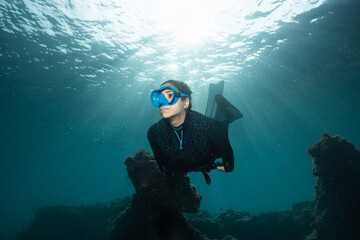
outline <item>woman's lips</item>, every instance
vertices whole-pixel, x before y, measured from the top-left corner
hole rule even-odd
[[[160,108],[160,110],[161,112],[165,111],[169,111],[171,109],[164,107],[166,108]]]

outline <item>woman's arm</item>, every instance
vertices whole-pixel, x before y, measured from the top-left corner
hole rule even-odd
[[[212,141],[216,150],[216,155],[222,158],[222,163],[223,161],[224,166],[218,166],[218,169],[222,171],[229,172],[233,171],[234,165],[234,157],[233,150],[230,144],[230,142],[228,136],[228,126],[220,122],[215,122],[214,128],[211,135]]]
[[[151,128],[148,130],[147,137],[156,160],[163,174],[163,175],[167,175],[169,172],[168,165],[168,161],[166,161],[166,158],[162,151],[157,143],[156,138],[156,133],[155,135]]]

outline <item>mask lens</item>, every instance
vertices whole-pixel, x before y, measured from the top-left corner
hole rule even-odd
[[[161,92],[162,94],[166,99],[168,105],[172,105],[172,104],[174,101],[175,95],[173,89],[169,88],[166,88]]]
[[[151,94],[150,96],[151,102],[155,107],[160,107],[161,103],[162,101],[163,103],[163,98],[166,96],[163,96],[159,90],[154,90]]]
[[[165,86],[161,88],[153,91],[150,96],[152,104],[156,107],[158,107],[176,104],[176,103],[179,98],[177,96],[176,98],[176,94],[177,90],[170,86]]]

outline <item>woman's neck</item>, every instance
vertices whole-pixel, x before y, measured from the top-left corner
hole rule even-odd
[[[173,117],[169,119],[169,122],[172,127],[178,127],[184,123],[186,116],[186,111],[182,112],[181,114],[174,116]]]

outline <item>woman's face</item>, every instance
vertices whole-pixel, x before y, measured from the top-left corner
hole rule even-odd
[[[169,118],[170,118],[183,114],[185,114],[190,102],[189,103],[189,98],[185,98],[184,100],[181,98],[180,97],[176,104],[169,106],[164,106],[160,107],[159,111],[162,117],[166,119]],[[169,101],[171,100],[173,92],[169,89],[164,89],[162,92]],[[173,85],[169,84],[163,84],[165,85],[161,85],[161,87],[166,86],[171,86],[175,88],[176,89]]]

